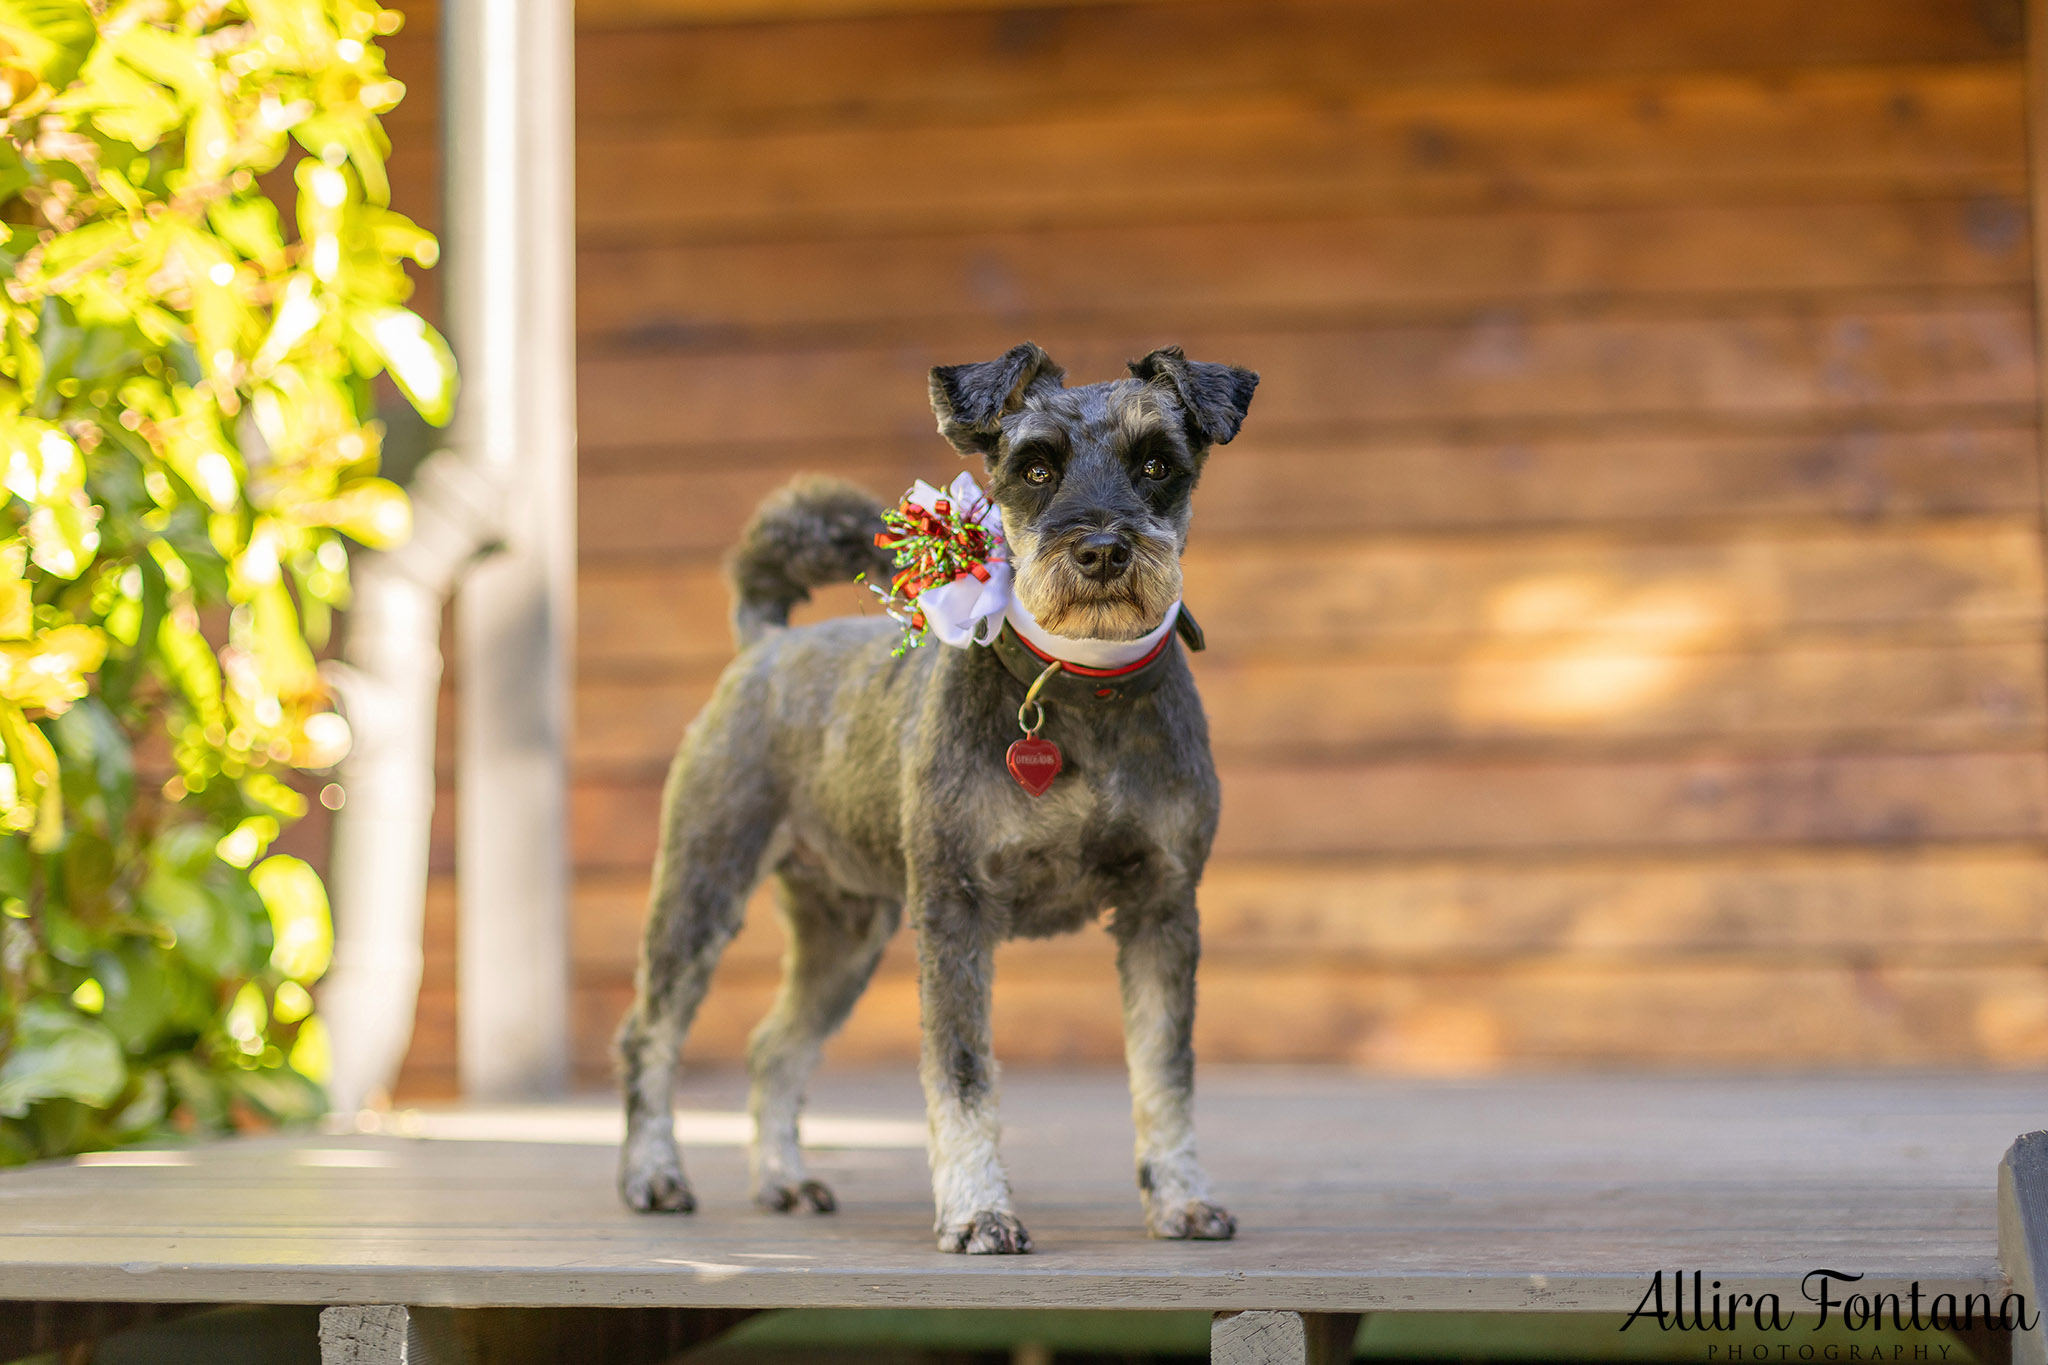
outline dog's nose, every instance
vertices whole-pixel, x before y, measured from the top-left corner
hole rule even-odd
[[[1117,578],[1127,570],[1132,560],[1132,549],[1123,537],[1114,532],[1100,531],[1086,536],[1074,547],[1073,556],[1078,568],[1089,578],[1105,582]]]

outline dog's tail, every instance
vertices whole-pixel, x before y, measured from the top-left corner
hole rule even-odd
[[[769,496],[758,509],[726,563],[733,596],[732,623],[737,647],[744,649],[772,628],[786,626],[791,608],[808,599],[812,588],[851,580],[865,572],[871,582],[886,584],[893,570],[889,553],[875,545],[875,535],[883,530],[878,499],[844,480],[805,474]]]

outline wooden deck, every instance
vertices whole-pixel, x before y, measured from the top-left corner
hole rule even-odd
[[[1996,1165],[2015,1135],[2044,1125],[2048,1079],[2036,1074],[1749,1078],[1561,1078],[1397,1082],[1314,1071],[1216,1071],[1203,1077],[1204,1152],[1243,1232],[1230,1244],[1161,1244],[1142,1237],[1129,1172],[1129,1129],[1120,1077],[1018,1073],[1005,1079],[1006,1151],[1036,1253],[1017,1259],[954,1258],[933,1250],[915,1081],[906,1074],[828,1076],[813,1101],[817,1172],[837,1187],[843,1211],[828,1218],[760,1214],[745,1199],[739,1083],[723,1075],[694,1080],[685,1094],[686,1158],[703,1207],[691,1218],[629,1215],[613,1195],[610,1108],[424,1113],[396,1125],[418,1133],[267,1137],[154,1153],[121,1153],[0,1173],[0,1299],[433,1305],[884,1306],[1370,1310],[1572,1310],[1626,1313],[1658,1272],[1702,1270],[1729,1290],[1777,1291],[1798,1307],[1800,1278],[1819,1265],[1867,1276],[1861,1287],[2003,1292],[1997,1260]]]

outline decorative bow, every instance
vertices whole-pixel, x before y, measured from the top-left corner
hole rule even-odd
[[[896,571],[887,589],[870,583],[889,615],[903,626],[904,636],[894,652],[899,655],[921,643],[927,631],[947,645],[988,644],[998,635],[1010,597],[1011,572],[999,509],[987,498],[971,474],[963,472],[944,491],[919,479],[898,505],[881,513],[886,530],[875,534],[876,545],[893,552]]]

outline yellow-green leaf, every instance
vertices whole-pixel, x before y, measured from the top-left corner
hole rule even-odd
[[[18,706],[60,713],[88,692],[87,676],[97,671],[104,661],[108,644],[102,631],[81,623],[50,629],[25,642],[0,644],[0,697]]]
[[[62,837],[63,817],[57,757],[47,737],[12,702],[0,701],[0,736],[14,779],[17,818],[28,814],[32,820],[31,846],[39,852],[55,848]]]
[[[275,855],[258,864],[249,875],[269,912],[273,930],[272,963],[289,978],[306,984],[325,972],[332,955],[332,924],[327,894],[318,876],[307,863],[286,855]]]
[[[98,38],[90,9],[80,0],[0,0],[0,37],[12,50],[4,64],[26,69],[52,88],[62,89],[75,77]]]
[[[400,389],[424,419],[437,426],[445,425],[452,415],[456,391],[456,373],[453,355],[445,340],[419,316],[404,308],[389,308],[373,317],[369,327],[370,338]]]

